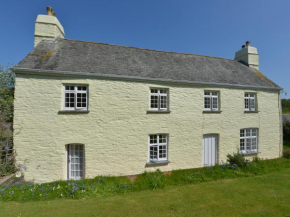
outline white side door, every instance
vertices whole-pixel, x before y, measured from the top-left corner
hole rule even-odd
[[[217,164],[218,154],[218,150],[217,135],[204,135],[203,140],[202,163],[203,166],[211,166]]]
[[[84,177],[84,150],[83,145],[75,144],[71,144],[69,145],[68,146],[68,179],[71,179],[78,180]]]

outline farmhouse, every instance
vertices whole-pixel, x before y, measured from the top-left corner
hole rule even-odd
[[[191,54],[160,51],[115,45],[66,39],[64,29],[49,6],[46,15],[38,15],[35,25],[35,48],[21,61],[14,68],[16,75],[14,130],[14,143],[17,153],[17,163],[26,164],[27,169],[24,173],[24,178],[39,183],[57,180],[91,178],[100,175],[131,175],[158,169],[166,171],[214,165],[226,161],[227,154],[239,151],[249,157],[276,158],[282,155],[282,120],[280,98],[281,88],[262,74],[259,70],[259,56],[256,48],[252,47],[249,41],[236,53],[234,60]]]

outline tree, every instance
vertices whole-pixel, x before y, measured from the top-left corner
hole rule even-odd
[[[282,110],[284,114],[286,113],[290,113],[290,99],[282,99]]]
[[[8,67],[10,66],[0,66],[0,122],[12,122],[13,120],[13,107],[14,95],[15,79],[15,75],[13,71]]]

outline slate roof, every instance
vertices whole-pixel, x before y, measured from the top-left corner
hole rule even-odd
[[[54,41],[48,41],[44,40],[37,45],[25,58],[14,67],[16,71],[20,68],[43,70],[63,71],[83,73],[96,73],[106,75],[128,76],[139,78],[161,79],[171,81],[180,81],[196,83],[223,84],[242,86],[280,89],[280,87],[270,80],[259,71],[248,67],[234,60],[225,59],[192,54],[169,52],[152,50],[130,47],[90,42],[65,39],[58,38]]]

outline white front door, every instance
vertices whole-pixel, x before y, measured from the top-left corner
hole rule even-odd
[[[202,154],[203,154],[202,158],[203,160],[202,165],[205,166],[211,166],[217,164],[218,154],[217,136],[215,135],[204,135],[203,140],[203,150]]]
[[[70,144],[69,146],[68,144],[68,179],[72,179],[76,180],[80,179],[84,177],[84,150],[83,145],[74,144]]]

